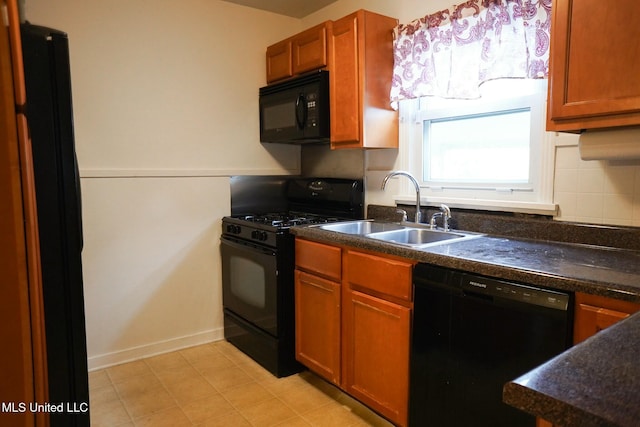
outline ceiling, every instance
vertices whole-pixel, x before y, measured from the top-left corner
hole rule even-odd
[[[268,11],[296,18],[302,18],[338,0],[222,0],[232,3],[249,7]]]

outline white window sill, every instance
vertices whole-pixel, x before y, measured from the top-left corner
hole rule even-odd
[[[437,207],[441,204],[445,204],[451,208],[468,209],[521,213],[557,216],[557,205],[552,203],[526,202],[503,201],[495,200],[469,199],[456,198],[456,199],[441,197],[421,197],[421,207],[432,206]],[[415,205],[415,196],[395,196],[394,199],[396,203],[411,205]]]

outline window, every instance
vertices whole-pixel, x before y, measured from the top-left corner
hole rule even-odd
[[[503,79],[487,82],[481,86],[482,97],[474,100],[454,100],[430,97],[400,102],[400,111],[405,140],[401,145],[401,165],[421,180],[422,193],[429,203],[447,203],[452,206],[549,214],[556,211],[552,201],[552,181],[553,149],[545,131],[546,80]]]
[[[424,121],[424,146],[423,165],[424,181],[434,184],[466,184],[470,186],[474,184],[517,184],[529,182],[531,108],[523,108],[460,116],[436,118]]]

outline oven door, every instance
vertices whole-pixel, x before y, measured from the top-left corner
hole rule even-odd
[[[223,306],[241,318],[274,336],[278,337],[277,322],[277,296],[278,282],[276,256],[276,249],[261,246],[223,236],[221,240],[222,273],[223,285]]]

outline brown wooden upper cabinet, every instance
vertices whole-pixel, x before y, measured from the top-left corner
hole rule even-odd
[[[329,51],[331,130],[331,148],[398,148],[398,125],[397,112],[391,109],[389,97],[393,68],[393,30],[397,23],[396,19],[363,10],[360,10],[334,22],[328,46]]]
[[[310,71],[316,69],[320,69],[327,66],[327,41],[328,35],[331,29],[331,21],[327,21],[270,46],[267,47],[266,58],[266,78],[268,83],[270,83]]]
[[[636,0],[619,0],[614,4],[597,0],[554,0],[553,6],[547,130],[577,132],[588,129],[640,125],[640,19],[640,3]]]

